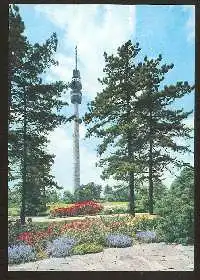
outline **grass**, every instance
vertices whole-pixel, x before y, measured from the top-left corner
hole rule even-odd
[[[19,207],[12,207],[8,208],[8,216],[12,216],[15,217],[20,215],[20,211]]]
[[[128,206],[128,202],[124,202],[116,201],[117,202],[113,201],[115,202],[106,202],[102,203],[103,206],[108,207],[118,207],[127,208]]]
[[[113,206],[118,205],[122,206],[120,205],[127,206],[128,206],[128,202],[114,201],[110,201],[112,202],[105,202],[102,204],[108,205],[106,204]]]
[[[58,203],[47,204],[48,210],[51,210],[55,208],[64,207],[68,207],[72,205],[73,204],[69,204],[60,202]]]

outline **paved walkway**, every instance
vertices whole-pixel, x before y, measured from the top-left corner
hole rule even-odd
[[[150,244],[145,244],[135,245],[129,248],[109,248],[100,253],[83,255],[75,255],[64,258],[52,258],[24,264],[8,266],[9,271],[68,271],[168,271],[192,271],[194,264],[194,246],[171,245],[167,245],[163,243],[152,243]]]

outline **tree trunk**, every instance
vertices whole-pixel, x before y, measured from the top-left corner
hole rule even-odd
[[[129,186],[130,194],[129,192],[130,198],[129,204],[130,214],[134,216],[135,216],[135,202],[134,187],[134,172],[130,172],[129,175]]]
[[[135,216],[135,202],[134,185],[135,182],[134,177],[134,173],[133,171],[129,171],[129,206],[130,214],[134,216]],[[132,143],[130,135],[129,134],[128,141],[128,155],[129,159],[133,159],[134,157],[132,146]]]
[[[11,103],[11,84],[12,76],[10,62],[11,64],[11,58],[10,49],[9,51],[9,60],[8,64],[9,62],[8,66],[9,64],[8,69],[8,88],[9,86],[8,91],[8,129],[11,121],[10,119]]]
[[[129,210],[131,215],[134,216],[135,216],[135,201],[134,188],[135,180],[134,175],[134,171],[130,170],[132,171],[129,171],[129,180],[128,184],[129,188]],[[128,157],[129,161],[134,161],[133,143],[132,139],[133,139],[132,131],[131,133],[130,129],[127,133],[127,141],[128,153]],[[130,96],[128,93],[127,96],[126,102],[127,108],[127,123],[129,123],[131,118],[130,115],[131,111],[130,102]],[[128,65],[127,66],[128,68]]]
[[[153,165],[152,150],[153,146],[152,131],[152,123],[151,125],[152,117],[152,113],[150,110],[150,126],[149,130],[150,134],[149,143],[149,179],[148,177],[149,181],[149,214],[153,214],[153,203],[154,205],[153,196]]]
[[[22,170],[22,194],[21,209],[20,218],[22,226],[24,223],[25,225],[25,218],[26,212],[25,214],[26,206],[26,178],[27,156],[27,145],[26,138],[27,128],[27,124],[26,111],[27,107],[26,92],[24,88],[24,116],[23,133],[23,160],[22,165],[23,163]]]

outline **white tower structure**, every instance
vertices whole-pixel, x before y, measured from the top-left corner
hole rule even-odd
[[[82,87],[80,75],[80,71],[78,70],[77,69],[77,47],[76,45],[75,52],[75,69],[73,70],[73,74],[72,81],[70,85],[71,91],[71,103],[74,104],[74,116],[73,120],[74,124],[73,139],[73,177],[74,191],[78,188],[80,187],[80,163],[79,142],[79,125],[81,121],[80,122],[79,115],[79,104],[81,104],[82,99],[82,95],[81,91]]]

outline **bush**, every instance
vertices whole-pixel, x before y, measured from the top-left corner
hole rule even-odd
[[[174,180],[167,195],[154,206],[157,212],[161,217],[158,222],[157,231],[160,240],[170,243],[172,242],[184,244],[194,244],[194,167],[185,167],[181,172],[179,176]]]
[[[84,201],[82,202],[78,202],[68,207],[56,208],[51,211],[50,210],[50,215],[54,217],[63,217],[70,216],[87,215],[92,215],[96,214],[102,210],[103,208],[103,206],[99,203],[97,203],[93,201]]]
[[[36,260],[36,253],[33,247],[29,245],[25,245],[23,244],[21,245],[14,245],[10,247],[8,247],[8,263],[11,264],[16,264],[28,262]]]
[[[136,237],[139,241],[146,242],[152,242],[156,240],[156,233],[151,231],[139,231],[137,232],[136,233]]]
[[[194,244],[194,225],[193,208],[188,205],[183,205],[182,203],[182,207],[176,208],[179,209],[178,213],[174,210],[172,213],[165,216],[160,219],[157,227],[157,231],[160,240],[165,242],[172,243],[179,243],[185,245],[190,244]]]
[[[76,245],[73,249],[73,254],[83,255],[84,254],[93,253],[97,253],[103,251],[103,246],[99,244],[95,243],[84,243],[86,244],[82,244]]]
[[[50,256],[59,258],[60,257],[65,257],[70,255],[72,250],[73,246],[77,243],[75,239],[67,237],[60,237],[48,243],[46,250],[47,254]]]
[[[96,222],[98,223],[94,223],[90,229],[89,229],[87,237],[85,234],[85,239],[86,239],[91,243],[95,242],[94,241],[98,243],[99,244],[104,244],[105,237],[108,230],[103,224],[99,222],[100,223]],[[83,240],[83,237],[82,238]]]
[[[170,243],[193,244],[194,242],[194,210],[193,203],[190,202],[188,198],[183,199],[183,196],[179,198],[168,195],[162,202],[162,206],[158,212],[162,217],[158,220],[158,224],[156,228],[159,238],[162,241]]]
[[[155,214],[155,217],[150,218],[146,218],[144,217],[140,219],[137,220],[135,224],[136,227],[138,231],[154,231],[154,230],[157,226],[158,222],[158,218]]]
[[[109,234],[106,238],[106,245],[109,247],[131,247],[133,242],[132,238],[126,235],[118,234]]]

